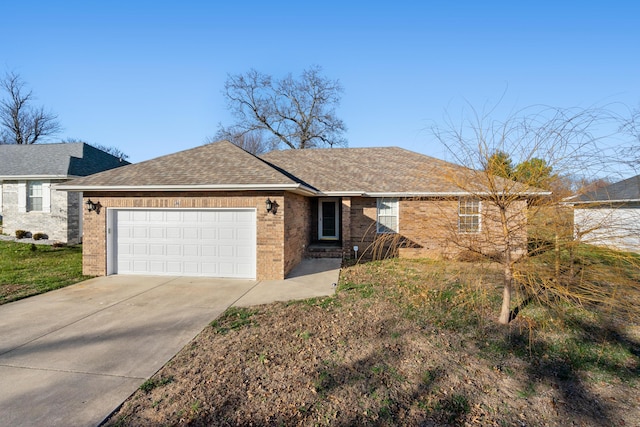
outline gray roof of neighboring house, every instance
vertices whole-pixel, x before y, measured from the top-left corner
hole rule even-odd
[[[0,178],[23,177],[35,176],[42,177],[64,177],[85,176],[129,164],[129,163],[85,143],[57,143],[51,144],[18,145],[14,144],[0,145]]]
[[[64,185],[62,189],[83,191],[98,190],[130,191],[135,190],[231,190],[276,189],[301,192],[307,194],[368,194],[374,196],[384,194],[430,195],[457,194],[481,191],[488,186],[482,182],[485,175],[467,168],[397,147],[371,148],[339,148],[275,151],[257,157],[227,141],[220,141],[125,167],[74,180]],[[510,181],[503,186],[509,191],[524,192],[523,186]]]
[[[637,175],[630,178],[617,182],[582,195],[571,200],[569,202],[587,203],[592,202],[623,202],[640,201],[640,175]]]

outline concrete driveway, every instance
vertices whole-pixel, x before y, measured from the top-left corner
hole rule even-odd
[[[301,299],[332,294],[339,275],[340,260],[304,260],[286,281],[263,281],[151,276],[113,276],[96,278],[52,292],[0,306],[0,426],[94,426],[99,424],[146,380],[167,362],[205,327],[231,305],[247,306],[281,300]]]

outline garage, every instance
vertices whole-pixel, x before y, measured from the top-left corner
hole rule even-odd
[[[133,274],[197,276],[254,279],[256,275],[256,209],[108,209],[107,214],[107,230],[108,234],[107,261],[108,274]]]

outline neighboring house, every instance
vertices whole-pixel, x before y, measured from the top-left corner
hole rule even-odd
[[[83,191],[85,200],[102,208],[91,212],[85,209],[83,268],[87,275],[135,274],[185,275],[265,279],[283,279],[304,256],[318,256],[327,250],[330,256],[353,258],[358,246],[358,256],[371,257],[376,242],[387,241],[385,253],[402,256],[455,256],[460,249],[450,239],[452,233],[484,244],[499,245],[500,228],[492,219],[491,205],[461,190],[455,182],[474,182],[478,175],[469,169],[399,148],[339,148],[277,151],[257,157],[226,141],[222,141],[72,181],[61,187],[69,191]],[[526,219],[526,201],[524,195],[514,215]],[[519,245],[526,249],[526,229],[519,236]]]
[[[640,252],[640,174],[627,179],[567,200],[574,208],[574,227],[576,237],[586,243],[627,251]]]
[[[57,143],[59,144],[0,145],[0,215],[2,219],[2,233],[14,236],[16,230],[22,230],[32,233],[43,233],[51,240],[67,243],[78,243],[82,235],[82,223],[81,194],[56,191],[56,186],[73,178],[80,177],[130,164],[85,143]]]

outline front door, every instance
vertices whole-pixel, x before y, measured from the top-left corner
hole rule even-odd
[[[318,230],[319,240],[339,240],[339,199],[320,199],[318,205],[319,212],[318,213],[318,224],[319,228]]]

